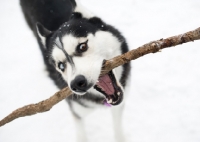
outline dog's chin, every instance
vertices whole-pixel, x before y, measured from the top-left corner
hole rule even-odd
[[[81,96],[86,94],[88,92],[76,92],[72,91],[74,94],[79,95]]]
[[[99,92],[105,96],[105,103],[113,105],[117,105],[121,103],[123,99],[123,90],[121,86],[121,85],[118,84],[115,76],[113,73],[112,69],[111,71],[104,75],[99,77],[98,80],[94,86],[95,89]]]

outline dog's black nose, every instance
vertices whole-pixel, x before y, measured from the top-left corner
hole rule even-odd
[[[86,78],[82,75],[78,75],[78,77],[77,75],[73,81],[72,81],[70,85],[71,85],[71,89],[76,92],[86,92],[88,88],[87,86],[87,82]]]

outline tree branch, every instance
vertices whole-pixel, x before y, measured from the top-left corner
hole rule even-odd
[[[150,53],[155,53],[161,50],[162,49],[170,47],[200,39],[200,28],[195,29],[197,30],[190,31],[186,33],[171,37],[164,39],[162,39],[148,43],[136,49],[134,49],[124,54],[117,56],[112,59],[106,61],[103,66],[102,68],[101,75],[108,73],[112,69],[136,59]],[[31,104],[18,109],[14,111],[10,114],[0,121],[0,127],[12,121],[17,118],[36,114],[37,113],[45,112],[50,110],[53,106],[59,102],[72,94],[71,90],[67,87],[66,87],[53,95],[53,96],[48,99],[47,99],[36,104]]]

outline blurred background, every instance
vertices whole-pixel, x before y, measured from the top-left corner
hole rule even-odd
[[[132,78],[131,90],[126,102],[123,118],[123,126],[127,142],[200,142],[200,41],[196,41],[168,49],[165,49],[158,53],[147,55],[132,62]],[[36,103],[51,96],[58,90],[49,78],[44,65],[37,42],[31,31],[26,24],[19,4],[19,0],[14,0],[10,1],[0,0],[0,86],[0,120],[15,109],[31,103]],[[200,1],[196,0],[170,0],[166,1],[156,0],[103,0],[99,1],[91,0],[81,0],[81,3],[91,11],[108,23],[119,29],[127,39],[130,49],[134,49],[148,42],[183,33],[200,27]],[[54,107],[48,112],[28,117],[20,118],[0,128],[0,142],[34,142],[38,141],[59,142],[75,142],[75,128],[72,117],[66,102],[62,101]],[[99,109],[86,118],[85,124],[89,142],[114,142],[112,127],[112,121],[109,109]]]

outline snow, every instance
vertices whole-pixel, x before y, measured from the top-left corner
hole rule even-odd
[[[123,125],[126,137],[128,142],[200,142],[200,57],[200,41],[196,41],[168,49],[165,49],[158,53],[145,56],[132,62],[132,78],[131,91],[126,101],[126,105],[124,110]],[[36,103],[51,96],[58,90],[49,78],[44,66],[39,48],[35,38],[26,24],[20,8],[18,0],[12,2],[8,1],[0,1],[0,15],[1,19],[0,24],[0,56],[1,58],[0,63],[1,71],[0,78],[1,82],[0,87],[0,120],[15,109],[31,103]],[[99,1],[89,0],[81,0],[83,5],[106,21],[119,29],[127,39],[130,47],[132,49],[151,41],[183,33],[196,28],[200,27],[200,1],[196,0],[175,0],[171,1],[147,0],[103,0]],[[54,107],[48,112],[28,117],[20,118],[0,128],[0,142],[31,142],[40,141],[57,142],[62,141],[75,142],[75,128],[72,117],[66,102],[62,101]],[[112,127],[112,121],[109,108],[107,109],[99,109],[86,118],[86,129],[89,142],[98,142],[102,141],[107,142],[114,142]]]

